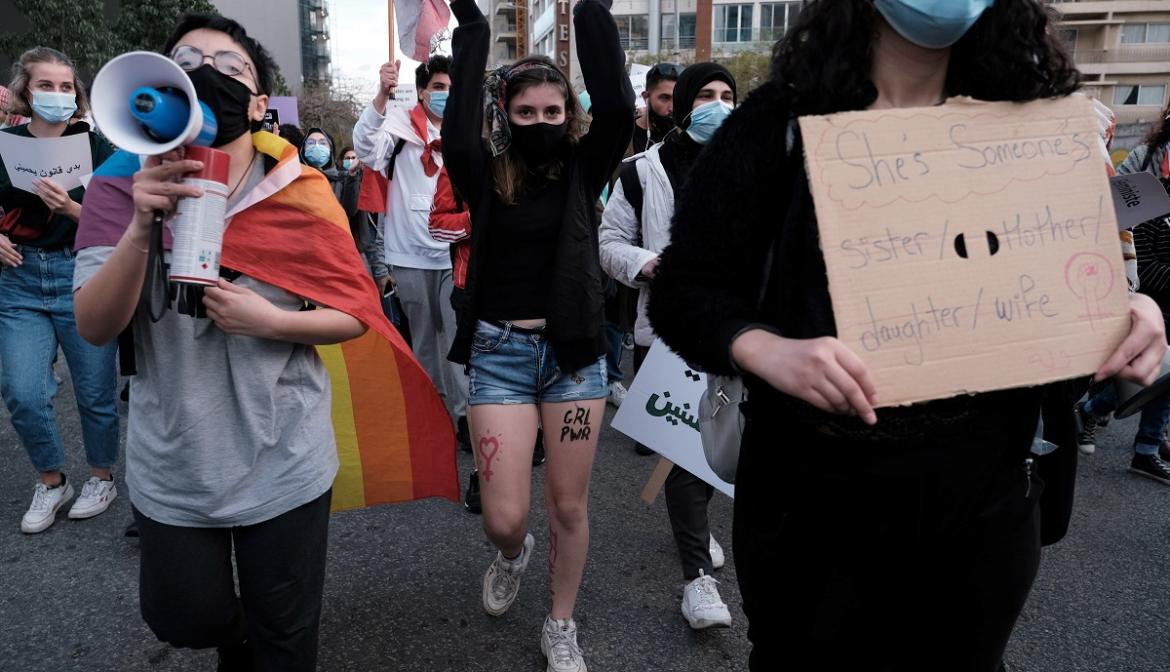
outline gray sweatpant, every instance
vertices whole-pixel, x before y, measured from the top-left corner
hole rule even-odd
[[[452,344],[456,329],[456,318],[450,301],[453,289],[453,275],[451,269],[433,270],[391,266],[391,272],[397,283],[397,292],[408,321],[414,354],[431,378],[454,421],[466,415],[468,383],[463,366],[446,360]]]

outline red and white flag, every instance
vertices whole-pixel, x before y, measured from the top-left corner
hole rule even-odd
[[[436,36],[445,32],[449,24],[451,13],[446,0],[395,0],[395,18],[397,22],[399,42],[401,51],[417,61],[426,62],[433,50],[432,42]]]

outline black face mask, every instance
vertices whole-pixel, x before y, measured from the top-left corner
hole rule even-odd
[[[666,116],[660,115],[654,111],[650,106],[648,110],[650,125],[650,129],[652,134],[659,137],[663,136],[675,127],[673,116]]]
[[[555,154],[565,137],[567,130],[567,123],[556,124],[538,123],[527,125],[519,125],[509,122],[513,144],[524,159],[531,166],[537,166],[547,163]]]
[[[248,115],[250,100],[253,93],[246,85],[232,77],[222,74],[208,63],[188,73],[193,84],[198,98],[210,108],[216,117],[218,128],[212,147],[220,147],[238,138],[253,127]]]

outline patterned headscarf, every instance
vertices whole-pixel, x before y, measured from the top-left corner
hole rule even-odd
[[[486,78],[483,85],[485,113],[488,126],[489,143],[494,158],[506,152],[512,141],[506,108],[507,88],[508,83],[521,73],[536,69],[543,69],[556,73],[558,79],[564,79],[560,70],[550,64],[538,61],[530,61],[512,66],[502,66],[491,72]]]

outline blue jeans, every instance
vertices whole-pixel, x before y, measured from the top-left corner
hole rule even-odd
[[[1137,454],[1148,455],[1157,455],[1165,428],[1170,420],[1170,395],[1163,395],[1144,406],[1141,411],[1138,431],[1134,441],[1134,449]],[[1120,404],[1114,384],[1107,384],[1096,394],[1092,396],[1084,406],[1085,411],[1094,417],[1101,418],[1116,410]]]
[[[607,369],[607,383],[622,382],[625,378],[620,367],[621,359],[624,348],[623,343],[625,332],[612,322],[606,322],[606,331],[607,351],[606,355]]]
[[[604,356],[574,373],[563,373],[557,364],[554,350],[543,329],[523,329],[506,322],[499,324],[479,320],[475,330],[469,367],[469,405],[496,404],[534,404],[603,399],[608,395],[606,379],[607,367]]]
[[[57,388],[51,368],[59,346],[63,350],[71,375],[80,416],[83,440],[89,465],[95,468],[110,468],[116,463],[119,439],[119,418],[116,402],[116,342],[100,347],[88,343],[77,333],[72,288],[74,265],[73,252],[67,249],[52,251],[26,246],[17,246],[23,257],[22,267],[0,269],[0,392],[12,417],[12,422],[35,468],[40,472],[54,471],[64,467],[64,447],[54,418],[53,399]]]

